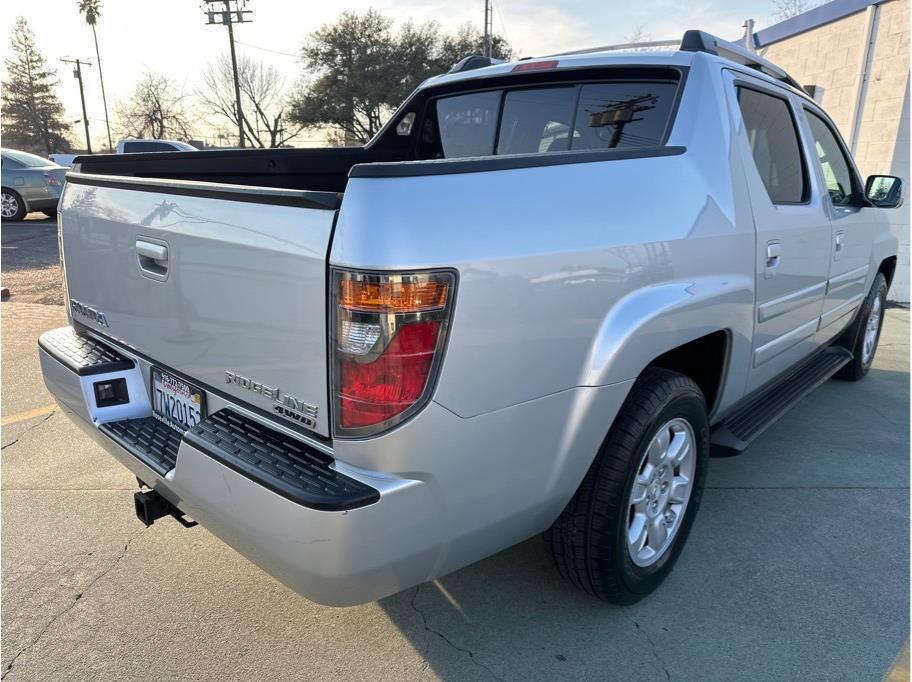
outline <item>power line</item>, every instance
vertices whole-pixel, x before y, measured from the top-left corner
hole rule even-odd
[[[299,54],[294,54],[271,49],[235,40],[236,44],[255,49],[283,56],[291,57],[297,59],[295,60],[301,61]]]
[[[503,15],[499,8],[499,4],[493,4],[494,9],[496,12],[501,25],[504,37],[509,44],[510,42],[509,37]]]

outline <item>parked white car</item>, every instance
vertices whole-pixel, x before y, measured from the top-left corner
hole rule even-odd
[[[187,143],[178,141],[153,139],[131,139],[120,140],[115,147],[115,154],[184,151],[198,151],[195,147]],[[51,160],[60,165],[71,166],[79,154],[68,154],[58,153],[48,156]]]

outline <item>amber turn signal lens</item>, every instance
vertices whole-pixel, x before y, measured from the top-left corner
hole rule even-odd
[[[445,307],[447,299],[447,286],[445,282],[431,280],[419,281],[369,281],[349,279],[340,281],[340,307],[351,311],[370,312],[404,313],[423,312],[441,309]]]

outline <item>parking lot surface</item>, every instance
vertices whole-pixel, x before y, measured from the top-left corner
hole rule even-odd
[[[48,267],[39,243],[47,237],[23,234],[30,226],[3,231],[3,285],[13,289],[11,300],[2,304],[2,645],[0,671],[8,680],[139,679],[551,680],[560,678],[646,680],[816,679],[881,680],[909,636],[909,312],[889,309],[877,358],[867,379],[854,384],[830,380],[736,458],[712,460],[704,503],[677,567],[657,593],[624,609],[599,602],[562,583],[550,565],[542,542],[537,537],[456,573],[371,604],[343,609],[324,608],[299,597],[199,527],[187,530],[168,518],[147,529],[132,514],[135,480],[55,409],[41,381],[35,347],[40,332],[67,323],[63,306],[20,301],[52,295],[47,283],[34,282],[34,291],[17,292],[10,279],[14,274],[28,286],[30,272]],[[17,269],[22,257],[36,262]]]

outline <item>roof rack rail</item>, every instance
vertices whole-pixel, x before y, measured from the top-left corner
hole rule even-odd
[[[681,41],[673,40],[661,40],[659,41],[632,42],[602,46],[563,52],[547,55],[541,57],[548,57],[586,54],[600,52],[662,47],[678,47]]]
[[[462,59],[451,67],[447,73],[451,74],[468,71],[493,65],[502,63],[506,60],[492,58],[479,55],[471,55]]]
[[[685,51],[703,52],[720,56],[740,64],[757,70],[778,80],[782,81],[803,92],[802,86],[783,69],[746,48],[733,42],[727,41],[700,30],[687,30],[680,43],[680,50]]]
[[[739,44],[727,41],[700,30],[687,30],[681,40],[667,40],[640,42],[632,42],[595,47],[546,55],[542,57],[550,57],[587,54],[599,52],[664,47],[675,47],[683,51],[704,52],[720,56],[747,67],[753,68],[790,85],[803,92],[802,86],[783,69]]]

